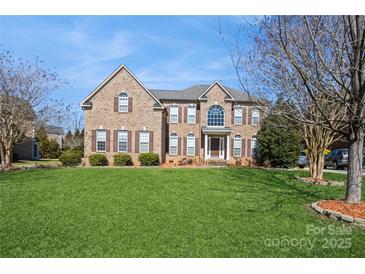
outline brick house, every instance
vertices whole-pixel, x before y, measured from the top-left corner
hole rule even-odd
[[[41,125],[34,126],[34,122],[31,122],[31,125],[23,141],[19,143],[14,146],[13,155],[13,161],[22,160],[39,160],[40,158],[39,144],[36,137],[36,133]],[[64,131],[62,127],[55,126],[51,125],[43,125],[46,132],[49,140],[55,140],[59,144],[60,148],[62,148],[64,136]]]
[[[46,130],[48,140],[53,140],[57,142],[61,149],[62,147],[63,149],[65,135],[63,127],[51,125],[45,124],[47,125],[44,125],[45,132]]]
[[[177,163],[183,159],[190,159],[196,162],[218,162],[245,165],[250,163],[252,159],[251,155],[256,143],[255,137],[262,121],[262,113],[256,109],[245,93],[225,86],[217,81],[209,85],[196,85],[183,90],[155,90],[146,88],[127,67],[121,65],[80,103],[84,113],[85,138],[84,142],[85,160],[87,164],[87,157],[95,153],[104,153],[112,165],[113,155],[118,152],[124,152],[130,154],[134,163],[138,165],[138,154],[146,152],[153,152],[158,154],[162,163],[169,162]]]

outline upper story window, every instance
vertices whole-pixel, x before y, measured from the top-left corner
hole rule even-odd
[[[178,106],[175,105],[171,105],[170,108],[170,123],[178,123],[178,117],[179,119],[178,114],[179,116]]]
[[[139,153],[145,153],[149,152],[149,132],[147,131],[140,131],[139,146]]]
[[[196,106],[188,106],[187,113],[187,123],[191,124],[195,124],[196,122]]]
[[[100,152],[105,152],[106,148],[106,130],[102,129],[98,129],[97,131],[96,129],[96,150]]]
[[[234,124],[237,125],[242,125],[242,118],[243,120],[242,116],[243,118],[242,113],[242,108],[240,107],[235,107],[234,110]]]
[[[187,149],[186,147],[187,155],[190,156],[194,156],[195,154],[195,138],[194,134],[190,133],[192,134],[188,134],[187,139],[187,145],[186,143]]]
[[[257,139],[254,135],[251,139],[251,152],[250,152],[252,157],[254,156],[255,150],[257,146]]]
[[[119,112],[128,112],[128,95],[124,92],[123,92],[119,94]]]
[[[252,109],[252,113],[251,124],[254,125],[259,125],[260,117],[260,111],[257,109]]]
[[[240,135],[236,135],[234,136],[233,145],[233,156],[236,157],[241,157],[242,153],[242,139]]]
[[[127,152],[128,150],[128,131],[124,130],[119,130],[118,133],[118,152]]]
[[[207,125],[210,126],[216,126],[223,127],[224,125],[224,111],[222,107],[218,105],[214,105],[210,107],[208,111],[208,118]]]
[[[172,155],[177,155],[178,153],[178,138],[177,134],[173,133],[170,134],[169,143],[169,154]]]

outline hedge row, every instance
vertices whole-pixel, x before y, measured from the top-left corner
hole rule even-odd
[[[60,160],[64,166],[76,166],[81,163],[82,153],[77,150],[68,150],[61,153]],[[142,166],[157,166],[160,164],[159,159],[159,155],[154,153],[141,153],[138,158]],[[114,160],[113,165],[116,166],[129,166],[133,164],[132,159],[130,155],[125,153],[118,153],[113,156]],[[91,166],[107,166],[109,163],[105,155],[103,154],[94,154],[89,157],[89,162]]]

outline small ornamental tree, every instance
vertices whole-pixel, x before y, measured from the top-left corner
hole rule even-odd
[[[79,148],[83,153],[84,149],[84,128],[82,128],[82,129],[79,136],[80,142]]]
[[[44,158],[55,159],[59,158],[61,151],[59,144],[55,140],[51,139],[52,140],[47,140],[46,145],[46,149]]]
[[[48,144],[48,139],[47,134],[42,124],[38,130],[37,134],[38,144],[39,142],[39,147],[41,158],[46,158],[46,152]]]
[[[77,127],[74,132],[73,139],[73,146],[75,147],[79,147],[80,145],[80,131]]]
[[[43,126],[44,125],[40,126],[37,133],[37,137],[39,145],[40,150],[41,158],[46,158],[55,159],[59,157],[61,151],[58,143],[54,140],[49,140],[46,132]]]
[[[356,15],[354,16],[278,16],[262,17],[256,22],[254,31],[248,32],[241,31],[239,37],[235,36],[232,57],[241,88],[249,94],[252,99],[256,98],[260,101],[265,101],[270,107],[279,95],[283,97],[290,107],[289,111],[281,111],[281,115],[285,117],[303,128],[304,136],[308,150],[311,177],[317,180],[322,179],[324,158],[323,151],[338,137],[346,139],[349,147],[347,180],[345,203],[360,203],[362,196],[362,167],[365,130],[365,15]]]
[[[65,137],[65,149],[69,149],[73,147],[73,136],[71,130],[68,130]]]

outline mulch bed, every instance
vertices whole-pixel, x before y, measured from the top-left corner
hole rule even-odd
[[[344,182],[337,181],[333,180],[317,179],[312,178],[310,177],[306,177],[294,176],[298,181],[310,184],[324,186],[343,186],[344,184]]]
[[[59,164],[36,164],[38,165],[28,166],[18,166],[8,165],[6,166],[0,165],[0,173],[5,172],[15,171],[24,170],[29,170],[47,168],[53,168],[60,167],[63,165]]]
[[[358,204],[350,204],[346,203],[342,200],[327,200],[325,201],[320,201],[318,204],[322,209],[327,210],[336,211],[346,215],[352,216],[354,218],[364,218],[365,220],[365,202],[361,202]]]

